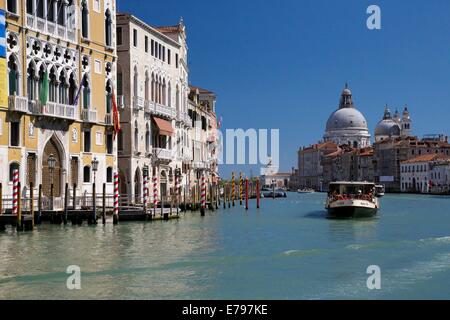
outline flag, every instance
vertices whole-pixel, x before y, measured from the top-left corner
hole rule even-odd
[[[84,74],[81,80],[80,85],[76,94],[73,104],[73,106],[77,106],[78,104],[79,98],[81,94],[81,92],[84,86],[84,82],[85,78],[86,75]]]
[[[113,115],[114,133],[114,138],[120,131],[121,130],[120,125],[119,113],[117,105],[116,97],[115,95],[114,88],[112,88],[112,92],[111,96],[113,109]]]
[[[45,71],[42,82],[40,93],[40,102],[43,106],[47,104],[49,87],[49,82],[48,73],[49,72]]]

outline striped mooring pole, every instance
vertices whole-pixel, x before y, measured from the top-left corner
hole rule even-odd
[[[19,186],[19,170],[17,169],[16,168],[13,172],[13,201],[12,214],[14,215],[18,215],[18,206]],[[19,221],[18,221],[19,223],[21,222]]]
[[[243,175],[241,171],[239,178],[239,193],[240,205],[242,205],[243,201]]]
[[[156,173],[154,170],[153,177],[153,198],[154,214],[156,217],[156,213],[158,202],[158,198],[157,181]]]
[[[113,219],[113,223],[116,224],[118,223],[119,213],[119,174],[116,172],[114,175],[114,196]]]
[[[260,207],[260,182],[259,178],[257,178],[256,183],[256,193],[257,205],[257,209],[261,208]]]
[[[179,213],[179,209],[180,205],[179,204],[181,196],[181,187],[180,180],[181,176],[180,172],[177,171],[176,173],[175,184],[176,182],[175,189],[175,195],[176,199],[175,201],[177,216]]]
[[[143,204],[143,209],[145,215],[147,211],[148,200],[148,196],[149,192],[148,187],[148,174],[145,174],[143,180],[144,178],[143,186],[144,190],[143,191],[144,195]]]
[[[232,184],[231,188],[232,188],[231,192],[232,194],[231,193],[232,204],[234,207],[235,203],[235,174],[236,173],[232,172]]]
[[[245,180],[245,209],[248,210],[249,208],[249,180],[247,177]]]
[[[206,189],[205,178],[204,173],[201,178],[201,216],[205,216],[206,202]]]

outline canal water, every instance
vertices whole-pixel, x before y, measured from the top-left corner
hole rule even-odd
[[[263,201],[261,210],[257,211],[253,202],[248,213],[240,206],[207,214],[203,219],[198,213],[183,213],[179,221],[139,223],[124,223],[114,227],[110,221],[106,225],[74,227],[70,225],[65,226],[43,225],[33,232],[18,234],[10,229],[0,235],[0,299],[420,299],[450,299],[450,197],[404,195],[389,195],[382,199],[382,210],[377,218],[362,220],[328,220],[323,209],[325,194],[289,194],[287,199]],[[68,290],[66,268],[75,264],[81,268],[81,290]],[[369,276],[366,271],[371,264],[381,268],[381,290],[368,290],[366,283]]]

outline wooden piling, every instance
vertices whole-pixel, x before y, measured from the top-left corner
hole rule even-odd
[[[249,181],[247,177],[245,180],[245,209],[248,210],[249,208]]]
[[[65,185],[65,193],[64,204],[64,225],[68,224],[67,223],[68,212],[69,198],[69,185],[67,182]]]
[[[102,222],[104,226],[106,223],[106,183],[103,183],[103,189],[102,206]]]
[[[31,220],[31,224],[33,230],[34,228],[35,223],[34,218],[34,187],[33,182],[30,182],[30,214],[32,219]]]
[[[22,231],[24,230],[23,228],[22,209],[22,200],[21,183],[19,180],[18,185],[18,194],[17,213],[17,229],[18,231]]]
[[[39,184],[38,193],[38,207],[37,224],[39,225],[41,224],[42,214],[42,184]]]
[[[260,207],[260,185],[259,187],[260,183],[259,178],[257,178],[256,183],[256,195],[257,205],[257,209],[261,208]]]

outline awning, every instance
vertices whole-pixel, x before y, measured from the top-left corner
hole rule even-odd
[[[173,128],[170,122],[161,118],[157,117],[154,116],[153,118],[159,130],[160,135],[173,136],[174,132]]]

